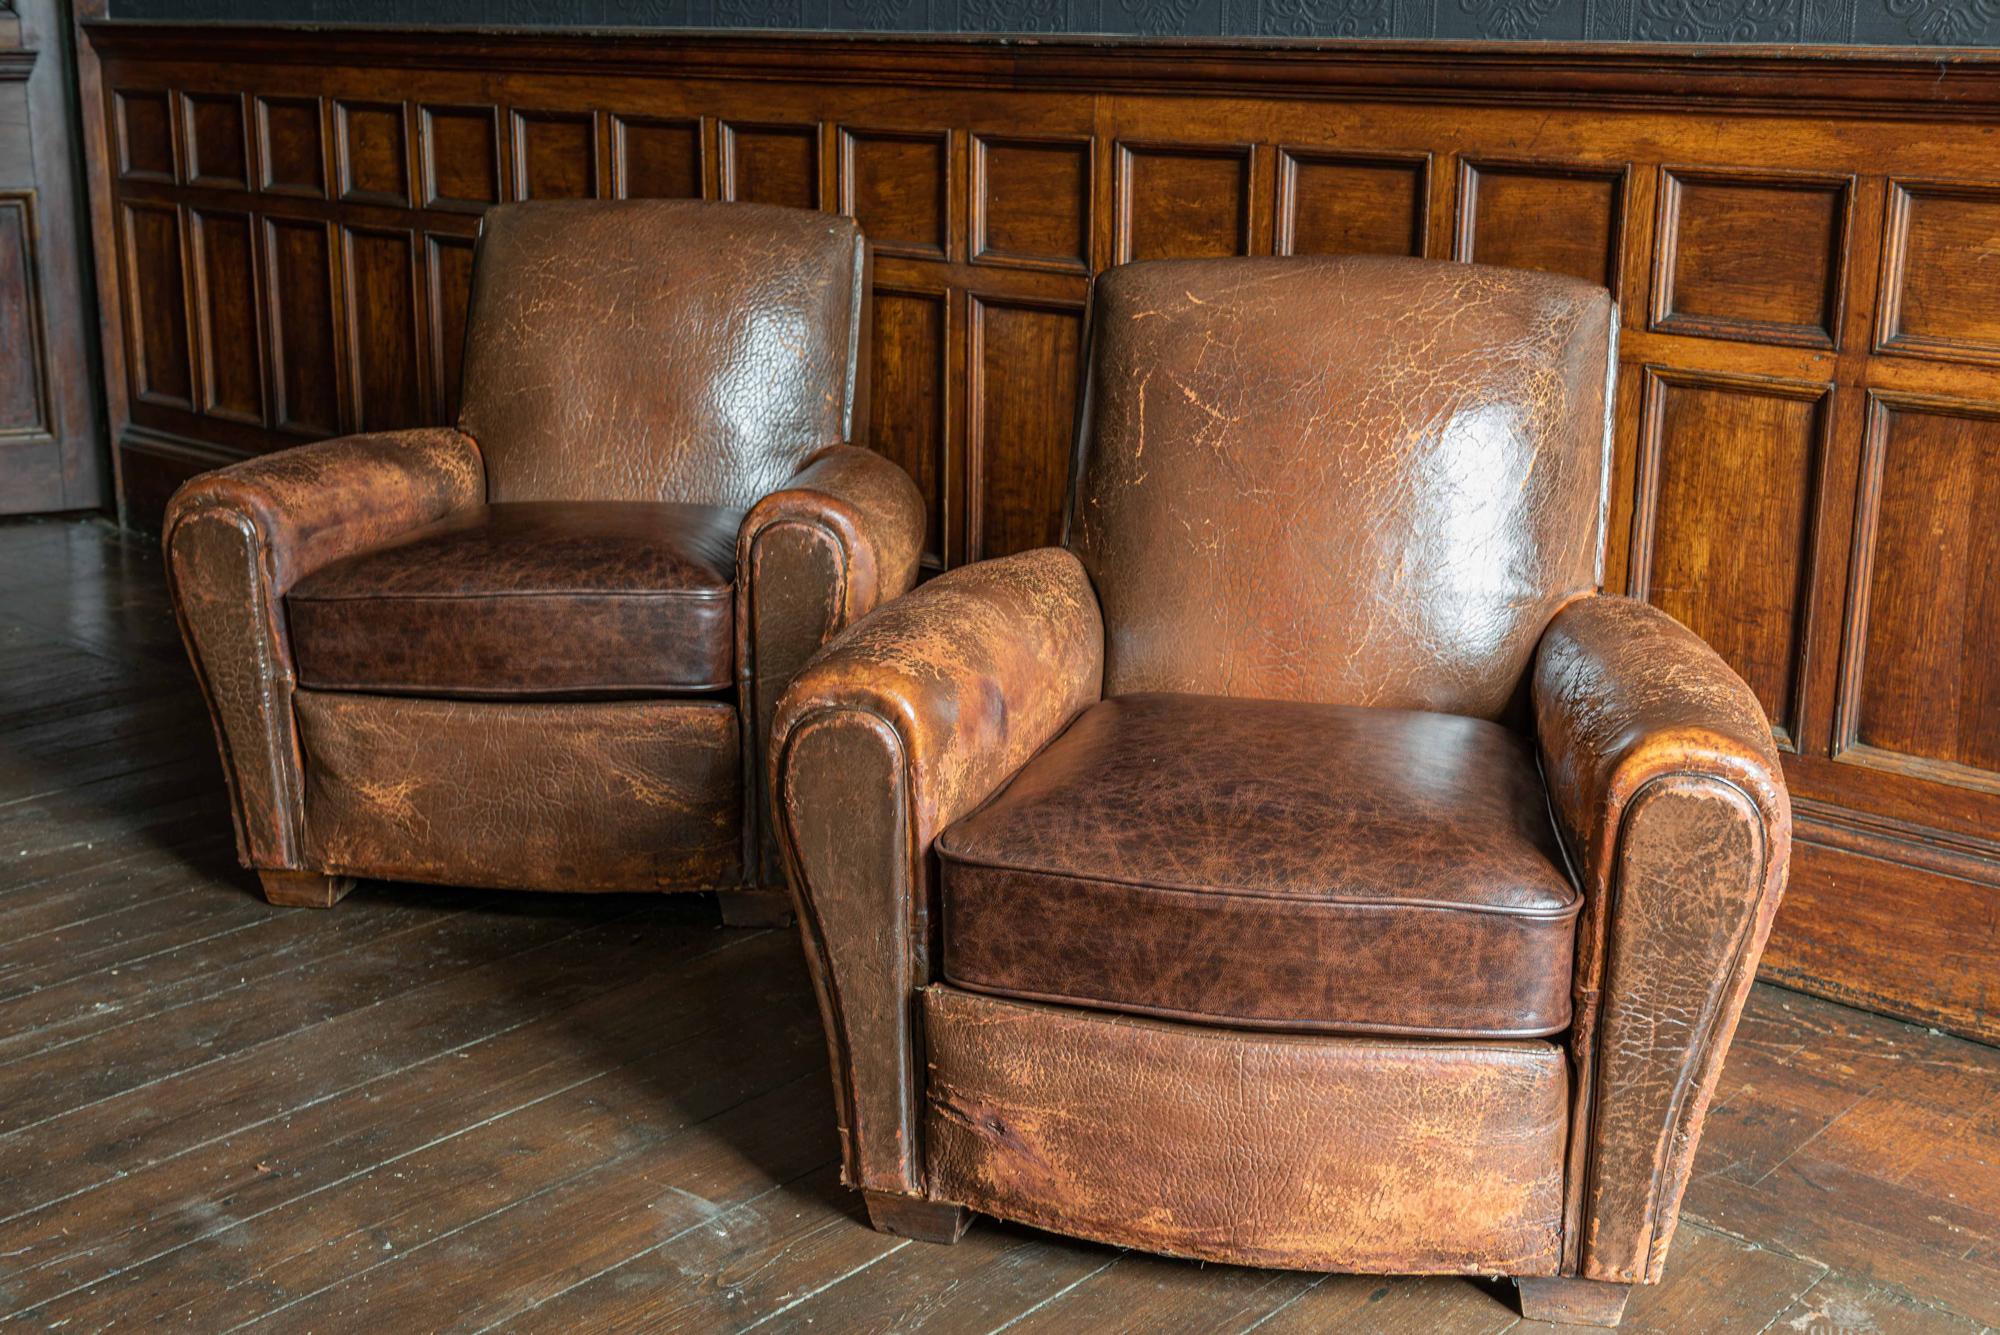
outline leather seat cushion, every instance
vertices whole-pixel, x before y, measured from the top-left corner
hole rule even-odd
[[[1562,865],[1531,743],[1497,723],[1452,714],[1150,693],[1112,698],[1090,708],[989,802],[940,836],[943,972],[951,983],[1004,995],[1259,1028],[1468,1037],[1543,1037],[1568,1026],[1574,929],[1581,898]]]
[[[416,531],[401,541],[324,567],[299,582],[285,597],[298,680],[308,688],[475,698],[713,693],[731,687],[734,662],[734,552],[742,511],[707,505],[629,502],[522,502],[475,507]]]

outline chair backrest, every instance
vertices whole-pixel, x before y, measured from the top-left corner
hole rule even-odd
[[[1425,709],[1492,718],[1508,713],[1540,634],[1562,602],[1601,579],[1616,309],[1603,288],[1547,274],[1411,259],[1284,259],[1142,262],[1104,272],[1094,288],[1090,351],[1066,539],[1095,581],[1106,623],[1105,692],[1172,691]]]
[[[645,500],[746,506],[784,482],[814,450],[849,438],[865,402],[865,255],[862,234],[851,218],[747,204],[647,200],[538,202],[493,208],[485,216],[474,270],[459,425],[482,449],[490,500]]]

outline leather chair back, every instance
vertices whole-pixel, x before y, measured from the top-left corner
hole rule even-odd
[[[1166,691],[1411,708],[1495,718],[1510,712],[1539,636],[1564,600],[1595,587],[1601,574],[1616,311],[1605,290],[1568,277],[1440,262],[1376,258],[1149,261],[1106,271],[1094,286],[1091,349],[1066,540],[1093,578],[1106,622],[1105,694]]]
[[[865,407],[866,259],[861,232],[850,218],[760,205],[648,200],[540,202],[494,208],[485,214],[473,280],[459,428],[479,442],[491,501],[602,500],[667,501],[745,507],[783,484],[813,451],[851,438],[858,403]]]

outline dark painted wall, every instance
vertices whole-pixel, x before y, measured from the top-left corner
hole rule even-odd
[[[212,19],[427,24],[772,28],[920,32],[1103,33],[1199,36],[1307,36],[1464,39],[1471,38],[1705,42],[1791,42],[2000,45],[2000,0],[112,0],[112,17],[130,19]]]

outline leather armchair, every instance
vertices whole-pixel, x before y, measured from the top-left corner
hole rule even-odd
[[[212,712],[236,818],[239,852],[274,903],[331,905],[361,876],[498,887],[586,891],[716,889],[733,920],[787,908],[763,798],[764,744],[775,699],[798,666],[835,632],[914,583],[924,516],[916,487],[895,465],[857,444],[866,413],[868,259],[852,220],[758,206],[652,201],[509,205],[487,213],[475,262],[462,406],[456,427],[363,434],[285,450],[192,479],[171,500],[164,529],[168,576],[185,641]]]
[[[845,1177],[884,1231],[951,1242],[973,1211],[1168,1255],[1313,1270],[1511,1275],[1530,1317],[1616,1324],[1631,1286],[1659,1279],[1704,1112],[1783,888],[1790,814],[1769,727],[1750,689],[1696,636],[1652,607],[1600,593],[1616,312],[1604,291],[1562,277],[1411,260],[1249,260],[1131,264],[1099,278],[1065,545],[957,569],[836,637],[796,676],[774,718],[772,783],[782,846],[829,1037]]]

